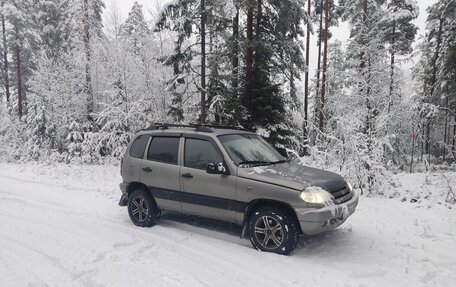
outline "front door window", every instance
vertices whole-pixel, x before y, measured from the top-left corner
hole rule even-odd
[[[223,158],[213,145],[209,141],[197,139],[187,138],[185,141],[184,162],[184,166],[192,168],[205,170],[209,163],[219,163],[223,162]]]

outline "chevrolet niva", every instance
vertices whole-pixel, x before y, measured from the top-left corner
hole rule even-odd
[[[295,249],[300,234],[311,235],[330,230],[339,226],[355,211],[359,197],[352,189],[351,185],[335,173],[290,162],[260,136],[252,132],[233,127],[202,125],[186,125],[152,124],[149,128],[139,131],[128,146],[121,164],[121,173],[123,181],[120,185],[122,193],[119,206],[128,206],[129,217],[136,226],[149,227],[157,223],[162,211],[212,218],[242,225],[242,237],[248,237],[255,249],[287,255]]]

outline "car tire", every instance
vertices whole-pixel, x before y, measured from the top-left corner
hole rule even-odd
[[[150,193],[140,189],[132,191],[128,198],[128,211],[131,221],[137,226],[146,227],[150,227],[156,224],[158,220],[160,213],[153,198]]]
[[[299,233],[297,225],[295,221],[292,217],[289,212],[281,208],[269,207],[261,207],[253,212],[250,217],[248,222],[249,228],[249,238],[253,246],[258,250],[286,255],[290,254],[294,250],[297,245],[299,237]]]

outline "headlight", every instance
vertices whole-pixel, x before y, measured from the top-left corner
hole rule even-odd
[[[310,187],[312,188],[307,188],[302,192],[301,193],[301,197],[305,202],[313,204],[324,205],[329,203],[332,202],[331,196],[330,195],[327,191],[319,187]]]
[[[352,186],[347,180],[346,183],[350,192],[353,190]]]

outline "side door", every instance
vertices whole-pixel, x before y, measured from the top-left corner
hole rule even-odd
[[[176,136],[161,135],[159,136],[152,136],[144,160],[142,161],[140,173],[141,173],[141,181],[148,186],[156,201],[159,208],[165,210],[180,212],[182,211],[180,200],[178,200],[180,192],[179,156],[180,135]]]
[[[183,212],[187,214],[209,217],[227,221],[235,221],[235,214],[237,206],[235,201],[236,191],[236,177],[232,175],[210,174],[206,172],[207,163],[219,163],[224,162],[222,154],[212,138],[208,137],[189,136],[185,136],[184,145],[180,147],[183,154],[183,163],[180,170],[182,191],[183,191],[181,198]]]

